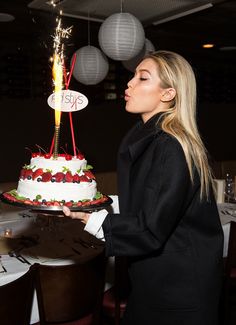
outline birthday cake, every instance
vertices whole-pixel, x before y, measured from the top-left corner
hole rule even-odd
[[[87,97],[80,93],[69,89],[70,82],[76,58],[74,53],[71,68],[68,75],[66,71],[64,56],[63,52],[64,46],[63,39],[68,39],[72,28],[63,29],[61,23],[61,19],[57,19],[58,24],[55,31],[53,49],[54,47],[52,72],[54,92],[48,98],[48,105],[55,110],[55,127],[53,139],[49,153],[41,153],[43,152],[31,153],[30,165],[25,165],[21,170],[17,188],[3,194],[4,198],[10,203],[14,202],[23,205],[37,206],[38,209],[47,206],[63,206],[76,207],[94,206],[96,208],[103,203],[112,202],[109,197],[100,193],[97,189],[97,185],[95,177],[91,171],[92,166],[88,165],[86,160],[82,154],[78,151],[75,142],[72,113],[86,107],[88,103]],[[74,155],[59,153],[59,140],[61,116],[62,112],[69,114],[73,148]]]
[[[97,191],[97,185],[94,174],[91,172],[92,166],[88,164],[82,153],[78,153],[77,156],[73,156],[66,154],[59,154],[55,160],[52,154],[32,153],[30,164],[23,167],[20,173],[17,189],[4,193],[5,198],[11,201],[19,202],[35,206],[39,205],[50,206],[62,206],[64,205],[74,207],[92,205],[101,203],[107,200],[108,198]]]

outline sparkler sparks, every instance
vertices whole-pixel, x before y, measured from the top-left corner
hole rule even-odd
[[[61,18],[57,18],[57,26],[55,32],[55,33],[53,36],[53,42],[54,54],[55,54],[59,55],[63,60],[64,54],[64,44],[62,41],[62,39],[68,39],[71,35],[72,30],[73,26],[68,27],[66,28],[62,28]]]

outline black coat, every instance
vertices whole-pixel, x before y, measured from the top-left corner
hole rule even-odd
[[[176,139],[161,130],[156,123],[161,114],[157,114],[144,124],[140,122],[130,131],[123,141],[118,155],[118,175],[120,214],[109,214],[105,220],[103,226],[106,242],[106,251],[108,256],[129,256],[129,272],[132,288],[128,303],[127,311],[124,318],[124,324],[138,325],[217,325],[217,312],[221,281],[223,246],[223,233],[213,193],[208,200],[204,198],[200,201],[200,181],[196,171],[193,185],[191,181],[182,147]]]

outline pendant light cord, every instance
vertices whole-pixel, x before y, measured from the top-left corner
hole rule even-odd
[[[90,14],[88,10],[88,27],[87,25],[88,31],[87,30],[88,33],[88,44],[90,47]]]
[[[122,14],[123,12],[123,4],[124,0],[121,0],[120,3],[121,9],[120,10]]]

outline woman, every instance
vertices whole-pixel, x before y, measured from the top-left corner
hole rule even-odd
[[[120,214],[108,214],[104,210],[90,214],[70,212],[68,208],[64,208],[65,215],[82,220],[86,225],[85,229],[96,236],[105,239],[106,255],[111,256],[129,256],[129,273],[132,287],[123,324],[136,325],[218,325],[218,306],[221,282],[223,234],[212,189],[212,178],[207,160],[207,156],[196,125],[196,86],[195,77],[191,67],[185,59],[176,53],[165,51],[158,51],[149,55],[138,65],[134,77],[128,82],[128,88],[125,92],[126,111],[141,115],[142,121],[135,125],[122,142],[118,158],[118,177]]]

